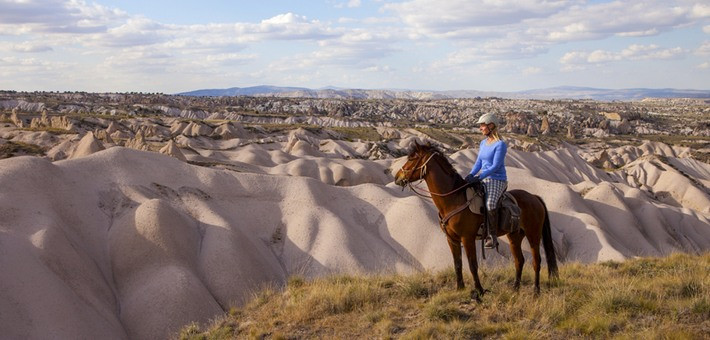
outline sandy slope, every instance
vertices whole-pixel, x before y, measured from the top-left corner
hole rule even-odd
[[[2,247],[0,289],[0,329],[11,329],[10,337],[41,338],[50,334],[59,338],[108,338],[112,337],[159,338],[192,320],[204,321],[248,297],[250,292],[262,285],[283,282],[288,275],[303,274],[308,276],[332,273],[409,272],[426,268],[442,268],[448,264],[448,249],[428,240],[439,236],[432,212],[423,201],[396,190],[372,184],[346,188],[327,185],[309,178],[236,173],[192,166],[166,156],[123,148],[112,148],[88,157],[54,163],[34,157],[21,157],[0,161],[0,243]]]
[[[402,160],[343,159],[343,153],[362,153],[365,145],[303,135],[283,142],[241,145],[238,139],[215,141],[196,138],[176,139],[186,160],[218,162],[240,168],[241,172],[193,166],[170,156],[118,147],[102,150],[89,136],[73,147],[81,155],[53,163],[36,157],[16,157],[0,161],[0,327],[8,338],[161,338],[192,321],[204,322],[248,298],[251,292],[264,285],[283,284],[290,275],[316,276],[331,273],[399,273],[451,267],[451,256],[437,222],[433,204],[391,184],[391,173],[401,165]],[[508,165],[511,189],[525,189],[543,197],[550,211],[555,243],[562,261],[592,261],[617,260],[635,256],[662,255],[677,251],[697,252],[710,250],[710,233],[707,186],[710,178],[707,164],[667,154],[659,156],[637,156],[621,170],[609,174],[592,166],[571,146],[560,150],[534,153],[511,150]],[[461,150],[450,157],[461,174],[469,170],[476,155],[475,150]],[[499,254],[488,253],[488,264],[507,263],[507,249]],[[403,147],[409,142],[391,142]]]

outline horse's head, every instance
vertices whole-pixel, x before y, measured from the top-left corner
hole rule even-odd
[[[422,179],[426,174],[426,167],[431,158],[439,152],[429,145],[420,145],[415,141],[409,154],[406,162],[399,171],[395,174],[395,184],[403,187],[412,182]]]

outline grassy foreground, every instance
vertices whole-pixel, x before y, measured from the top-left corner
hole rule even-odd
[[[615,338],[630,339],[710,339],[710,252],[700,256],[677,254],[664,258],[646,258],[586,265],[575,263],[563,264],[560,268],[560,280],[547,285],[546,267],[542,276],[543,290],[539,297],[533,296],[532,273],[527,264],[520,292],[512,289],[514,274],[512,266],[501,268],[484,268],[481,273],[484,287],[491,290],[480,304],[470,299],[470,273],[466,291],[456,291],[453,270],[439,273],[423,273],[406,276],[337,276],[308,281],[297,277],[291,278],[284,289],[266,289],[257,294],[251,302],[241,308],[235,308],[203,329],[195,324],[185,326],[178,337],[185,339],[267,339],[354,338],[449,339],[492,338],[521,339]]]

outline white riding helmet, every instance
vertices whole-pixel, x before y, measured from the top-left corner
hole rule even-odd
[[[476,124],[488,124],[492,123],[497,127],[499,127],[500,123],[499,119],[497,117],[494,113],[490,112],[492,113],[487,113],[481,116],[478,120]]]

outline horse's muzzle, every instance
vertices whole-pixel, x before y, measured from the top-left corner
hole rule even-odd
[[[408,181],[399,173],[398,173],[395,178],[395,184],[399,186],[404,187],[406,186]]]

